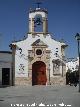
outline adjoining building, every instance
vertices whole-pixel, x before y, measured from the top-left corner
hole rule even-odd
[[[66,63],[64,59],[65,59],[65,52],[64,52],[67,45],[65,43],[57,41],[54,39],[53,39],[51,35],[48,31],[48,19],[47,14],[48,16],[48,12],[46,9],[42,9],[38,7],[39,8],[31,9],[30,8],[29,15],[29,32],[28,32],[26,37],[23,39],[19,41],[15,41],[10,45],[12,50],[12,59],[13,63],[12,70],[13,77],[12,75],[13,84],[16,85],[28,85],[26,84],[33,85],[43,85],[54,84],[58,82],[60,83],[63,79],[66,73]]]
[[[75,72],[73,71],[78,71],[79,65],[79,58],[78,57],[76,58],[68,58],[66,64],[66,72],[68,71]]]
[[[12,52],[8,51],[0,51],[0,86],[4,85],[2,86],[8,86],[12,85]]]
[[[79,82],[79,58],[78,57],[76,58],[68,58],[66,64],[66,85],[73,85],[74,83],[75,87]]]

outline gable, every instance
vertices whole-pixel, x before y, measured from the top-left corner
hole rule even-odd
[[[39,39],[38,39],[34,42],[33,42],[32,46],[46,46],[47,48],[47,44],[46,44],[42,41]]]

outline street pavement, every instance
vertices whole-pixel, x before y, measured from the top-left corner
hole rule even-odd
[[[80,93],[78,92],[78,88],[80,87],[76,86],[78,87],[73,86],[69,86],[63,85],[65,86],[58,85],[55,85],[51,86],[20,86],[0,88],[0,107],[33,107],[31,106],[36,107],[44,107],[42,106],[49,107],[80,107]]]

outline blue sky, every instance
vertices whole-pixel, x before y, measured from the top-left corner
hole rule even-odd
[[[76,57],[77,55],[77,43],[75,39],[75,35],[77,32],[80,33],[80,0],[42,0],[43,2],[44,3],[40,6],[43,8],[47,8],[48,12],[48,24],[49,32],[52,33],[54,39],[55,38],[57,40],[64,39],[65,42],[69,45],[66,51],[67,53],[66,52],[67,57]],[[35,2],[37,0],[0,0],[0,50],[10,50],[9,45],[14,38],[14,36],[16,40],[22,39],[27,33],[28,31],[28,16],[29,8],[34,8],[36,7]]]

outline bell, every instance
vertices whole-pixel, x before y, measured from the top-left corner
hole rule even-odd
[[[42,25],[40,24],[42,23],[40,18],[39,17],[37,18],[35,23],[38,25]]]

